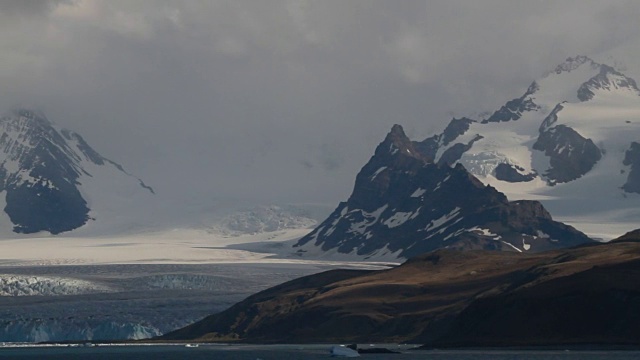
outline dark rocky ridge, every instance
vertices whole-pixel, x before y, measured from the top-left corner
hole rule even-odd
[[[594,91],[603,89],[608,90],[616,88],[627,88],[635,92],[640,96],[640,91],[637,86],[635,80],[628,77],[609,66],[602,64],[604,65],[600,65],[600,72],[579,87],[577,94],[579,100],[584,101],[590,101],[595,95]]]
[[[636,281],[640,271],[640,237],[622,241],[533,254],[442,249],[416,257],[395,268],[382,271],[335,270],[294,280],[254,295],[223,312],[208,317],[192,325],[165,335],[163,340],[234,341],[259,343],[412,342],[428,343],[430,347],[471,346],[523,346],[571,344],[640,345],[640,284]]]
[[[550,158],[550,167],[544,174],[547,178],[549,184],[562,183],[568,182],[579,178],[591,170],[602,157],[602,152],[594,143],[591,139],[585,138],[573,129],[565,125],[554,125],[558,118],[558,114],[564,108],[562,104],[558,104],[543,122],[540,128],[540,134],[537,140],[533,145],[533,149],[543,151],[546,156]]]
[[[474,120],[464,117],[459,119],[453,118],[445,129],[442,135],[442,144],[446,146],[453,141],[459,136],[462,135],[468,131],[471,124],[475,122]]]
[[[476,121],[474,120],[464,117],[459,119],[453,118],[445,129],[442,134],[435,135],[420,142],[414,141],[413,144],[416,150],[417,150],[431,161],[433,162],[436,156],[438,149],[442,146],[446,146],[469,130],[470,125]]]
[[[589,63],[593,68],[597,68],[600,64],[595,63],[593,60],[586,56],[582,55],[578,55],[574,57],[569,57],[561,64],[556,67],[554,71],[556,74],[560,74],[564,72],[570,72],[577,69],[577,68],[586,63]]]
[[[295,245],[300,255],[304,257],[305,245],[319,246],[323,251],[336,250],[340,253],[355,253],[365,257],[376,254],[396,253],[405,259],[442,247],[515,251],[540,251],[576,245],[592,241],[587,236],[568,226],[554,221],[541,204],[535,201],[509,202],[505,196],[493,188],[483,184],[459,165],[452,168],[446,165],[432,163],[427,156],[420,153],[406,136],[399,125],[395,125],[382,143],[378,145],[374,155],[357,176],[353,192],[347,201],[340,204],[328,218]]]
[[[481,135],[477,135],[467,143],[457,143],[446,150],[443,153],[437,163],[449,166],[454,165],[462,156],[465,152],[472,148],[473,144],[477,141],[483,138]]]
[[[497,122],[504,122],[517,120],[521,118],[523,113],[539,109],[539,106],[531,99],[531,95],[535,93],[539,88],[538,84],[534,81],[527,90],[524,95],[519,98],[508,101],[505,105],[495,112],[487,119],[482,121],[482,123]]]
[[[622,187],[626,192],[633,193],[640,193],[640,144],[636,142],[632,142],[629,149],[625,153],[623,164],[630,167],[630,170],[627,179],[626,183]]]
[[[74,159],[69,158],[69,149],[62,135],[53,129],[47,119],[27,110],[19,110],[10,116],[3,117],[0,121],[7,132],[21,132],[20,139],[28,142],[29,146],[21,145],[17,139],[10,138],[6,132],[0,138],[0,145],[9,156],[0,170],[0,191],[6,191],[6,206],[4,210],[15,225],[14,232],[29,233],[45,230],[55,234],[82,226],[89,218],[89,209],[86,202],[76,187],[76,181],[80,175],[81,170],[74,166]],[[9,173],[4,165],[13,160],[19,163],[20,172]],[[23,181],[22,176],[28,176],[36,181]],[[56,164],[56,166],[47,166],[47,164]],[[90,151],[89,156],[95,156]]]
[[[612,240],[612,242],[621,241],[640,241],[640,229],[638,229],[630,231],[614,240]]]
[[[537,176],[535,173],[531,173],[523,174],[524,169],[516,165],[509,164],[505,163],[500,163],[495,169],[494,171],[496,179],[513,183],[518,182],[525,182],[532,181]]]

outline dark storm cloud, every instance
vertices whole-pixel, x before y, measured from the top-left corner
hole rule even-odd
[[[411,137],[420,138],[443,128],[450,117],[490,111],[521,92],[535,79],[570,55],[602,53],[637,38],[640,3],[633,1],[331,1],[102,1],[6,1],[0,3],[2,17],[20,20],[0,22],[0,109],[17,104],[38,104],[53,120],[84,135],[101,153],[120,162],[164,193],[179,196],[260,196],[294,200],[337,200],[347,196],[356,173],[394,122],[403,124]]]

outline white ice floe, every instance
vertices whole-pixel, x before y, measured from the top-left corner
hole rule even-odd
[[[347,347],[341,345],[339,346],[332,346],[330,350],[330,355],[336,357],[346,357],[351,358],[360,357],[360,355],[357,351]]]

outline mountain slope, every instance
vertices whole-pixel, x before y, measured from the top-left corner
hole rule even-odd
[[[613,67],[596,62],[585,56],[570,58],[540,79],[533,82],[521,97],[511,100],[485,119],[464,119],[465,127],[454,133],[451,126],[460,124],[461,119],[453,119],[444,132],[415,143],[415,147],[438,163],[461,164],[485,184],[490,184],[513,199],[539,199],[557,216],[568,217],[584,211],[615,212],[623,209],[628,219],[637,218],[640,201],[640,187],[639,166],[635,159],[636,145],[640,135],[640,91],[635,81]]]
[[[91,219],[95,220],[94,207],[98,208],[103,204],[97,204],[91,199],[98,196],[98,192],[111,193],[118,186],[127,187],[130,192],[139,191],[153,195],[153,190],[140,180],[126,173],[120,165],[103,157],[90,147],[79,134],[55,126],[43,114],[25,109],[19,109],[2,116],[0,122],[0,193],[5,201],[4,210],[13,226],[13,231],[20,233],[32,233],[44,231],[54,234],[75,229],[84,225]],[[95,185],[99,182],[107,186],[99,190]]]
[[[585,344],[638,344],[638,331],[640,323],[640,286],[633,275],[637,273],[640,260],[640,242],[636,241],[617,242],[532,254],[441,249],[412,259],[394,269],[379,271],[356,271],[336,270],[297,279],[258,293],[222,312],[208,317],[194,324],[160,338],[168,340],[232,341],[289,343],[334,342],[427,342],[433,346]]]
[[[540,203],[533,201],[509,202],[505,196],[494,188],[484,185],[459,165],[452,168],[445,164],[432,163],[429,156],[417,150],[415,145],[406,136],[401,126],[395,125],[382,143],[378,145],[373,156],[357,176],[353,192],[347,201],[340,204],[332,214],[314,230],[295,245],[298,255],[330,253],[353,254],[364,258],[381,259],[409,258],[441,247],[517,251],[541,251],[556,248],[572,246],[591,241],[583,234],[570,227],[554,221]]]

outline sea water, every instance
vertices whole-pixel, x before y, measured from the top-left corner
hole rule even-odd
[[[318,345],[239,346],[219,345],[201,345],[197,347],[186,347],[182,345],[152,345],[148,346],[108,346],[86,347],[10,347],[0,348],[0,359],[63,359],[67,360],[84,359],[148,359],[167,360],[179,359],[196,360],[200,359],[237,360],[279,360],[283,359],[298,360],[328,359],[330,346]],[[398,360],[429,359],[452,360],[482,360],[486,359],[509,360],[521,359],[542,360],[579,359],[583,360],[608,359],[620,360],[625,359],[640,359],[640,351],[537,351],[525,350],[521,351],[485,350],[409,350],[403,347],[400,354],[363,354],[360,358],[369,359],[394,359]]]

